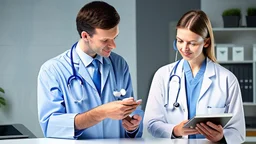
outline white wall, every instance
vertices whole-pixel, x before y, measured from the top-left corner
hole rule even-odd
[[[76,15],[79,10],[85,3],[89,2],[89,0],[79,0],[73,1],[53,0],[55,1],[45,0],[1,0],[0,3],[0,87],[3,87],[6,91],[5,97],[7,100],[8,106],[0,109],[0,124],[13,123],[22,123],[38,137],[43,137],[38,121],[37,112],[37,97],[36,93],[37,81],[37,76],[40,66],[47,60],[57,55],[70,48],[74,42],[79,39],[76,29],[75,22]],[[135,92],[137,95],[136,66],[136,53],[135,4],[135,0],[124,1],[116,0],[105,0],[114,6],[121,16],[120,30],[120,34],[117,40],[117,49],[114,51],[120,54],[126,59],[129,64]]]
[[[201,8],[209,17],[211,21],[213,27],[223,27],[222,12],[227,9],[232,8],[239,8],[241,11],[241,16],[242,14],[241,20],[241,24],[242,26],[246,26],[246,22],[245,17],[247,15],[246,11],[248,7],[256,7],[256,1],[254,0],[201,0]]]

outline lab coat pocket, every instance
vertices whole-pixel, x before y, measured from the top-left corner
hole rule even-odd
[[[208,107],[207,110],[208,114],[221,114],[225,112],[225,106],[224,108],[220,108]]]

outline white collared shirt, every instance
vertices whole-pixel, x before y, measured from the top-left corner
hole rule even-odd
[[[86,53],[82,51],[81,47],[80,47],[78,43],[75,49],[82,62],[86,68],[91,77],[93,77],[94,67],[95,66],[91,65],[92,62],[94,58],[92,58],[92,57],[87,54]],[[102,63],[103,65],[103,57],[99,55],[98,54],[95,58],[96,60],[97,58],[100,62],[100,73],[102,74],[103,67]]]

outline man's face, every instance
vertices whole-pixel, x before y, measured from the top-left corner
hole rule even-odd
[[[88,46],[89,55],[93,57],[97,54],[104,57],[109,57],[112,50],[112,49],[116,48],[115,38],[117,37],[119,33],[119,29],[118,25],[113,28],[108,30],[105,30],[96,28],[95,30],[95,34],[92,34],[94,35],[88,37],[88,42],[87,46]]]

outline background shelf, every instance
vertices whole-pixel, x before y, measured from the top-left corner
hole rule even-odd
[[[242,27],[228,28],[221,27],[217,27],[212,29],[214,30],[212,31],[218,31],[222,32],[227,31],[256,31],[256,27]]]
[[[255,61],[251,60],[237,61],[233,61],[229,60],[231,61],[218,61],[218,63],[223,64],[245,64],[252,63]]]

